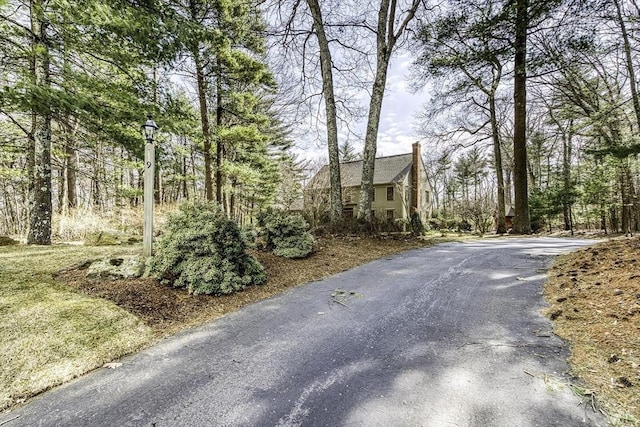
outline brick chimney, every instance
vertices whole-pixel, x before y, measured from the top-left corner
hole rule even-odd
[[[420,167],[422,163],[421,156],[421,149],[420,144],[421,143],[417,142],[412,145],[413,150],[412,151],[411,183],[412,187],[411,201],[410,216],[419,211],[420,189],[420,173],[421,169]]]

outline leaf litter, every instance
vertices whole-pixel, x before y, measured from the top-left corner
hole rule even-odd
[[[575,388],[589,391],[583,394],[594,408],[597,402],[608,413],[612,426],[640,426],[640,263],[640,237],[619,237],[559,258],[549,273],[549,280],[545,285],[545,296],[550,305],[544,313],[554,321],[554,332],[570,343],[571,349],[570,362],[573,374],[581,379],[587,386]]]

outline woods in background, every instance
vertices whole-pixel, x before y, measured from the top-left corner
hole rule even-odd
[[[627,232],[639,230],[640,144],[640,103],[637,92],[639,8],[635,0],[529,2],[524,0],[450,0],[439,2],[399,0],[305,1],[161,0],[129,1],[0,0],[0,234],[21,235],[30,243],[50,244],[54,219],[79,211],[103,214],[141,205],[143,140],[138,131],[148,112],[161,127],[157,142],[156,204],[169,204],[202,199],[219,203],[229,218],[247,224],[269,205],[292,206],[300,199],[305,176],[309,174],[304,160],[291,154],[293,142],[309,143],[309,133],[325,144],[333,173],[329,219],[339,220],[342,198],[337,164],[343,147],[364,160],[360,201],[368,201],[387,71],[396,51],[412,57],[414,89],[427,88],[425,112],[415,120],[425,149],[437,216],[436,225],[466,222],[476,229],[506,231],[510,205],[515,208],[514,228],[519,233],[551,228],[557,220],[567,231],[579,227]],[[367,125],[358,131],[352,123],[366,118]]]
[[[34,0],[1,2],[0,41],[3,45],[0,102],[0,191],[1,229],[6,233],[28,235],[28,243],[50,244],[52,214],[81,208],[104,212],[124,206],[138,206],[142,192],[142,154],[144,143],[138,130],[147,112],[154,115],[162,131],[157,141],[156,203],[173,203],[197,197],[217,200],[231,218],[256,214],[264,204],[273,202],[280,179],[279,170],[289,166],[292,158],[285,153],[290,143],[274,108],[276,82],[265,61],[264,21],[256,3],[225,1],[152,1],[139,5],[125,0],[106,3],[88,0],[75,2]]]
[[[423,23],[416,38],[420,53],[413,65],[417,85],[433,85],[432,97],[426,106],[420,124],[420,133],[433,141],[436,148],[430,155],[432,185],[436,188],[435,200],[442,219],[465,218],[470,204],[501,219],[513,206],[518,220],[518,180],[526,183],[531,230],[538,232],[560,224],[566,231],[579,227],[626,233],[639,230],[638,185],[640,181],[638,155],[640,150],[636,67],[638,63],[638,6],[636,2],[619,0],[579,2],[569,1],[535,2],[489,0],[448,0],[445,6]],[[515,81],[522,69],[521,44],[515,43],[521,19],[527,21],[525,66],[527,110],[513,111],[523,84]],[[508,211],[501,212],[503,199]],[[519,65],[513,61],[520,54]],[[467,188],[474,187],[471,197]],[[527,163],[521,165],[524,153]],[[523,227],[515,221],[514,228]],[[518,152],[524,146],[527,153]]]

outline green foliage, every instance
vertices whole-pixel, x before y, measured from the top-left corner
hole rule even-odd
[[[488,200],[481,200],[479,199],[472,201],[460,203],[460,212],[463,219],[458,225],[458,230],[468,232],[473,229],[476,233],[485,234],[494,227],[494,217],[491,204]]]
[[[0,246],[12,246],[17,245],[20,243],[18,241],[8,236],[0,236]]]
[[[246,244],[236,223],[228,219],[217,205],[209,203],[187,203],[182,205],[179,211],[168,219],[166,233],[158,245],[157,252],[151,263],[151,272],[163,281],[168,282],[177,287],[186,287],[192,294],[212,294],[216,295],[229,294],[243,289],[247,286],[263,284],[266,279],[264,269],[255,258],[246,253]]]
[[[585,163],[582,167],[584,170],[583,177],[583,181],[580,187],[580,200],[587,208],[587,215],[592,219],[599,220],[616,205],[617,200],[614,195],[616,177],[614,161],[606,160],[593,164]]]
[[[292,215],[282,210],[271,210],[271,209],[260,214],[258,221],[261,228],[268,248],[272,250],[275,255],[287,258],[303,258],[308,256],[313,250],[314,240],[312,235],[308,232],[309,226],[302,216],[298,215]]]
[[[410,221],[410,225],[412,234],[417,236],[420,235],[424,234],[425,230],[424,224],[423,223],[418,213],[414,213],[411,217]]]
[[[258,236],[258,232],[256,228],[251,224],[245,224],[241,226],[240,231],[243,239],[246,243],[249,248],[254,249],[257,247]]]
[[[455,218],[446,218],[438,216],[435,216],[430,219],[429,224],[430,229],[435,230],[458,230],[459,221]]]
[[[549,225],[553,217],[561,213],[563,208],[563,203],[564,198],[569,197],[573,198],[573,195],[565,195],[560,186],[553,186],[543,190],[538,188],[534,189],[529,196],[529,201],[532,232],[538,232],[542,230],[545,225]]]
[[[191,97],[192,89],[173,84],[173,73],[196,73],[194,62],[186,59],[196,54],[205,59],[205,97],[210,124],[206,138],[220,154],[218,168],[208,172],[208,178],[219,171],[221,190],[237,218],[246,220],[274,201],[279,182],[278,157],[287,147],[287,128],[276,111],[276,80],[266,63],[265,24],[262,11],[255,2],[195,0],[191,2],[148,2],[80,0],[55,0],[41,5],[48,31],[43,44],[49,51],[50,85],[35,85],[31,64],[36,53],[42,57],[45,48],[33,46],[33,35],[29,29],[29,7],[20,12],[20,19],[0,20],[0,31],[3,35],[4,75],[6,83],[0,90],[1,113],[9,119],[0,123],[0,187],[9,188],[6,193],[0,191],[0,210],[7,210],[6,194],[17,193],[20,197],[10,200],[16,207],[5,216],[12,222],[0,230],[5,233],[24,234],[29,181],[27,162],[34,113],[51,115],[52,176],[66,176],[53,184],[53,193],[60,196],[46,212],[62,211],[67,208],[122,205],[128,201],[134,207],[140,202],[143,144],[139,127],[147,112],[153,114],[161,130],[156,137],[156,168],[167,202],[178,202],[193,197],[204,178],[202,163],[205,136],[197,103]],[[65,198],[64,181],[73,189],[93,188],[94,199]],[[11,16],[15,9],[0,1],[0,14]],[[67,167],[74,162],[80,165],[79,169]]]

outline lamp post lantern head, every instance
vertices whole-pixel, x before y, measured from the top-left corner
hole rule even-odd
[[[143,135],[147,143],[153,144],[158,127],[154,121],[152,116],[150,113],[146,122],[142,127]]]

